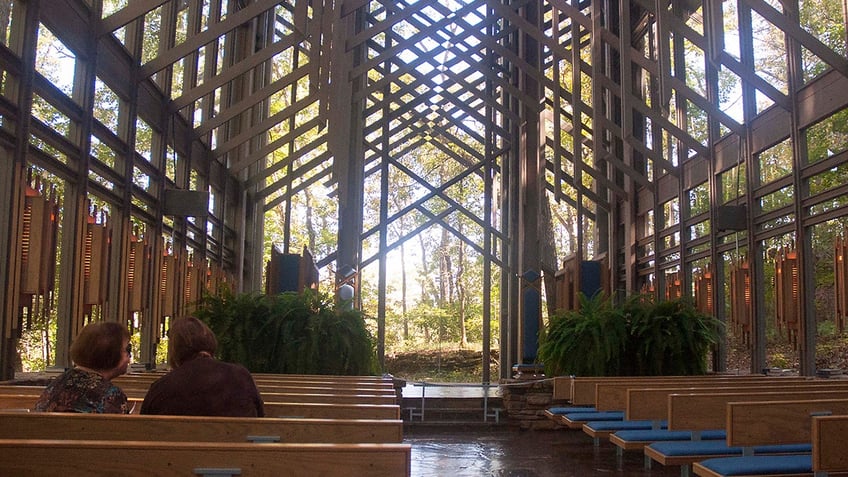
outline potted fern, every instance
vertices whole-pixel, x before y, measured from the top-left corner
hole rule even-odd
[[[235,294],[225,291],[218,295],[209,295],[204,297],[195,313],[197,317],[207,323],[219,339],[218,357],[223,360],[242,364],[253,372],[262,373],[324,374],[343,375],[366,375],[376,373],[376,361],[374,340],[366,326],[364,316],[360,311],[336,306],[331,296],[307,289],[302,292],[287,292],[277,295]]]
[[[586,376],[625,375],[690,375],[707,373],[707,353],[718,340],[721,323],[716,318],[698,312],[689,302],[682,300],[656,302],[643,296],[634,296],[615,306],[609,297],[599,294],[589,298],[581,296],[579,310],[562,311],[552,316],[540,339],[539,357],[549,375],[582,375]]]

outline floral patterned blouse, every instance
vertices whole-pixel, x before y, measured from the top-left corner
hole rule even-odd
[[[92,413],[121,413],[125,414],[129,412],[126,394],[119,388],[104,378],[99,374],[75,368],[71,368],[50,382],[36,403],[35,410],[41,412],[69,412]]]

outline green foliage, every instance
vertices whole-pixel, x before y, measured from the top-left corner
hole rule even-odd
[[[580,310],[560,312],[551,317],[548,329],[544,330],[540,340],[539,357],[544,364],[549,375],[574,374],[579,375],[603,375],[610,374],[610,370],[618,369],[619,361],[627,341],[627,331],[623,320],[619,319],[617,311],[612,307],[610,299],[600,294],[588,299],[580,295]]]
[[[580,310],[560,312],[551,317],[550,323],[540,339],[539,357],[549,375],[683,375],[704,374],[707,370],[706,358],[711,346],[717,342],[721,323],[715,318],[698,312],[690,302],[680,300],[655,303],[643,296],[636,296],[615,307],[605,295],[597,295],[591,298],[580,296]]]
[[[355,375],[373,374],[376,369],[374,340],[366,327],[363,314],[356,310],[348,310],[335,306],[328,295],[309,290],[300,293],[288,292],[272,296],[252,294],[233,294],[224,290],[221,295],[204,297],[196,313],[197,317],[207,323],[219,339],[218,357],[225,361],[240,363],[253,372],[274,373]]]
[[[632,374],[647,375],[678,375],[705,374],[707,370],[706,358],[711,346],[718,342],[720,322],[715,318],[700,312],[689,302],[684,300],[665,301],[653,304],[646,300],[640,300],[643,306],[637,316],[632,317],[630,324],[631,343],[638,346],[636,368]]]
[[[839,335],[836,324],[832,321],[822,321],[817,323],[817,336],[820,338],[833,338]]]

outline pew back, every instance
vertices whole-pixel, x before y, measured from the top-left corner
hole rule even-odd
[[[410,474],[410,446],[406,444],[268,444],[189,442],[96,441],[78,440],[28,440],[0,439],[0,467],[9,475],[70,475],[82,477],[108,475],[136,476],[237,475],[246,477],[276,475],[299,476],[375,476],[396,477]]]
[[[333,419],[400,419],[400,407],[396,405],[368,404],[338,404],[314,403],[269,402],[264,402],[265,416],[270,417],[326,418]]]
[[[811,441],[811,417],[815,415],[836,414],[848,414],[848,399],[823,399],[817,400],[779,401],[767,402],[763,401],[733,402],[727,404],[727,445],[732,446],[745,446],[791,444]]]
[[[813,470],[817,472],[843,472],[848,471],[848,455],[845,451],[845,444],[848,440],[848,415],[835,415],[833,416],[818,416],[812,418],[812,442],[813,450],[812,454]]]
[[[726,405],[730,402],[831,399],[848,399],[848,390],[834,390],[830,391],[804,391],[758,392],[750,391],[746,392],[690,394],[668,394],[669,405],[668,430],[683,430],[698,431],[724,428],[726,424]]]
[[[794,383],[811,383],[816,381],[811,378],[791,378],[757,377],[755,378],[734,378],[730,379],[720,378],[711,378],[707,383],[704,379],[682,380],[662,380],[636,384],[629,382],[616,382],[596,383],[594,404],[598,411],[616,410],[624,410],[627,406],[627,390],[638,387],[642,388],[651,387],[655,389],[691,387],[739,387],[788,385]],[[822,379],[817,381],[825,381]]]
[[[553,381],[553,400],[567,401],[575,405],[586,405],[593,404],[596,383],[611,383],[615,382],[632,383],[665,382],[700,381],[709,382],[713,379],[762,378],[767,376],[757,374],[741,375],[719,374],[708,374],[710,375],[690,376],[607,376],[599,377],[583,376],[567,376],[555,377]]]
[[[314,418],[337,419],[384,419],[395,420],[400,419],[400,409],[399,405],[377,404],[350,404],[283,402],[268,401],[264,403],[265,416],[271,417]],[[22,395],[0,394],[0,410],[32,410],[39,396],[33,395]],[[141,399],[129,398],[129,404],[134,415],[140,411]]]
[[[687,394],[691,393],[702,394],[733,392],[741,387],[721,386],[713,386],[711,387],[672,388],[631,388],[627,390],[627,399],[625,413],[626,419],[633,420],[664,420],[668,418],[668,394]],[[755,387],[760,391],[777,391],[781,389],[792,390],[835,390],[848,389],[848,382],[840,381],[817,380],[798,383],[766,384]]]
[[[263,392],[261,395],[263,401],[278,402],[320,403],[339,404],[371,404],[390,405],[397,404],[397,399],[395,395],[351,394],[311,393],[288,392],[284,393],[271,393]]]
[[[151,416],[107,414],[47,413],[0,413],[0,437],[19,439],[48,439],[127,440],[226,442],[239,442],[258,441],[262,442],[367,443],[402,443],[403,423],[399,420],[307,419],[211,417],[191,416]]]
[[[306,386],[294,385],[280,386],[274,385],[266,386],[257,386],[264,400],[291,401],[301,401],[306,402],[310,401],[310,396],[314,396],[313,402],[344,402],[347,395],[349,403],[395,404],[397,395],[394,389],[352,387]],[[32,386],[0,385],[0,394],[40,395],[46,386]],[[128,397],[133,398],[143,399],[149,387],[149,383],[134,383],[125,385],[122,389]],[[290,399],[284,399],[285,396],[294,396]]]

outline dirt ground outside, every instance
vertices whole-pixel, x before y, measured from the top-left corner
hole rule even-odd
[[[410,351],[386,356],[386,372],[409,381],[456,382],[482,382],[482,351],[456,348],[448,348]],[[848,374],[848,336],[821,337],[817,349],[816,368],[842,370]],[[797,351],[789,343],[772,343],[767,350],[767,360],[769,367],[792,370],[799,367]],[[742,346],[737,345],[729,347],[727,361],[727,371],[750,372],[750,358],[747,350]],[[496,381],[500,371],[499,350],[491,350],[490,373],[492,381]]]

